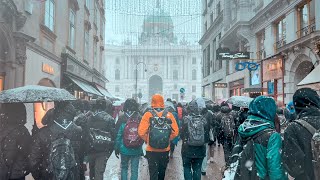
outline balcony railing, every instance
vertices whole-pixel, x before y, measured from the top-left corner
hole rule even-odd
[[[312,24],[310,24],[310,25],[303,28],[298,31],[297,30],[297,34],[298,38],[300,38],[308,35],[314,32],[315,32],[316,28],[316,24],[314,23]]]
[[[284,38],[280,40],[275,43],[275,48],[278,49],[284,46],[285,44],[286,46],[286,38]]]

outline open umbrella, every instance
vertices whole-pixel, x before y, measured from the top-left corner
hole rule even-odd
[[[0,103],[28,103],[43,102],[64,101],[69,101],[76,100],[76,98],[67,91],[64,89],[34,85],[27,85],[27,86],[11,89],[0,92]]]
[[[227,100],[227,103],[229,103],[233,105],[233,106],[240,107],[247,107],[245,108],[249,107],[250,102],[254,99],[246,96],[233,96],[231,97]]]

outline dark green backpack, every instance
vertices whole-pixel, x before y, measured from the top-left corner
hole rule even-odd
[[[238,161],[239,161],[236,172],[234,180],[259,180],[260,178],[258,177],[256,164],[255,163],[255,150],[254,145],[256,141],[257,143],[257,139],[262,136],[267,136],[265,137],[268,141],[271,134],[275,132],[273,129],[266,129],[256,134],[252,137],[242,142],[242,151],[240,154]]]
[[[166,108],[163,112],[161,117],[158,117],[157,112],[156,114],[155,110],[150,110],[149,112],[153,115],[150,119],[149,139],[149,145],[154,148],[159,149],[164,149],[168,147],[170,143],[170,136],[172,131],[172,127],[171,126],[172,122],[171,119],[167,118],[167,116],[168,112]]]

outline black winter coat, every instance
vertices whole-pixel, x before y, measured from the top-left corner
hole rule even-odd
[[[31,149],[30,160],[31,170],[33,177],[37,180],[55,180],[52,174],[45,170],[48,168],[49,164],[50,146],[53,141],[57,139],[63,134],[71,141],[72,145],[75,155],[76,161],[78,165],[73,171],[76,176],[75,179],[80,179],[80,168],[81,168],[80,164],[82,164],[81,160],[83,159],[84,154],[82,143],[83,143],[82,136],[82,129],[78,126],[73,123],[66,129],[64,129],[55,123],[53,123],[48,126],[41,129],[39,131],[33,138],[32,151]]]
[[[1,142],[0,149],[0,155],[3,154],[4,161],[5,160],[7,160],[6,164],[5,164],[11,172],[10,175],[10,179],[16,179],[24,177],[28,174],[29,174],[29,168],[27,159],[30,152],[30,146],[32,141],[31,138],[30,134],[27,129],[24,125],[9,125],[11,126],[7,127],[0,128],[0,138]],[[2,173],[7,173],[0,170],[0,177],[2,177]]]
[[[309,131],[296,122],[291,122],[287,128],[284,133],[283,156],[284,166],[291,176],[292,176],[297,180],[312,180],[314,179],[312,161],[311,141],[312,135]],[[320,129],[320,115],[318,116],[303,116],[299,119],[304,120],[310,124],[316,129]]]

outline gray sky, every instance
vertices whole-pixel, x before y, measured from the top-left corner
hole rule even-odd
[[[130,40],[135,44],[142,30],[143,19],[149,15],[153,14],[154,10],[157,5],[157,1],[159,1],[160,7],[167,13],[171,16],[175,27],[174,31],[179,41],[184,38],[192,44],[196,44],[200,38],[201,34],[201,0],[106,0],[106,43],[109,44],[113,43],[116,44],[120,44],[125,40]]]

